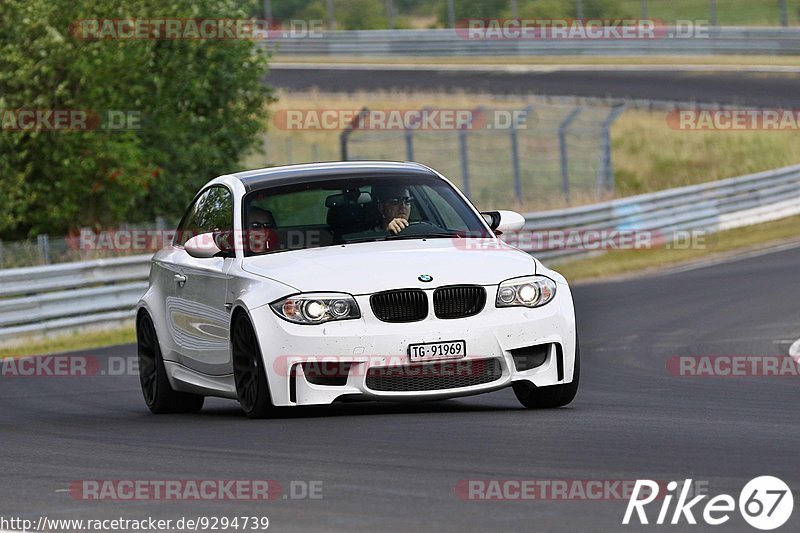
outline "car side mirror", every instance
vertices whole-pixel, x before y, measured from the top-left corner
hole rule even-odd
[[[202,259],[216,257],[233,257],[234,253],[233,249],[229,242],[230,236],[229,232],[213,232],[209,233],[204,233],[191,238],[184,244],[184,248],[191,257]]]
[[[512,232],[521,230],[525,224],[525,218],[517,212],[504,210],[480,212],[492,230],[498,235],[507,232]]]

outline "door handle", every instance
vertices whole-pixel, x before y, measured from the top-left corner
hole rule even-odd
[[[187,277],[181,274],[175,274],[173,278],[176,283],[180,286],[182,287],[187,281]]]

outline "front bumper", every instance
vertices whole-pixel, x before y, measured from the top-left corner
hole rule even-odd
[[[298,325],[279,318],[267,305],[249,311],[258,336],[273,402],[276,406],[329,404],[342,397],[387,400],[439,399],[477,394],[503,388],[515,381],[526,380],[539,387],[572,382],[575,353],[575,319],[571,293],[567,285],[559,283],[556,296],[551,302],[540,308],[494,308],[497,286],[487,286],[487,302],[483,312],[471,317],[446,320],[436,318],[431,312],[425,320],[408,323],[385,323],[377,319],[371,311],[368,295],[355,296],[363,317],[359,319],[336,321],[318,325]],[[466,340],[467,356],[458,360],[458,371],[462,376],[472,368],[483,369],[485,365],[476,361],[497,361],[499,365],[498,378],[471,385],[469,380],[455,383],[468,385],[432,390],[375,390],[368,385],[369,370],[408,364],[407,345],[412,344],[456,340]],[[346,381],[338,385],[316,384],[307,379],[301,363],[333,362],[347,363]],[[543,364],[529,370],[517,371],[510,350],[542,344],[552,344]],[[427,292],[431,309],[433,288]]]

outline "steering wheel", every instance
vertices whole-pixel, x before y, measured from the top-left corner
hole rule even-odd
[[[442,228],[427,221],[413,221],[408,223],[408,225],[399,232],[398,235],[406,235],[429,234],[432,230],[435,232],[441,232],[446,231]]]

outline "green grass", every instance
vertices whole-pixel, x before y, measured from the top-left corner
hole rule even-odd
[[[763,26],[777,26],[781,24],[780,5],[778,0],[716,0],[716,11],[718,23],[722,25]],[[647,0],[647,18],[661,19],[667,22],[672,22],[678,19],[687,20],[710,20],[709,0]],[[641,17],[641,0],[619,0],[620,12],[637,17]],[[787,0],[787,7],[790,25],[797,25],[800,21],[797,16],[800,9],[800,0]]]
[[[581,281],[607,278],[612,276],[621,275],[679,265],[720,256],[735,251],[768,247],[783,242],[800,240],[800,215],[769,222],[725,231],[708,235],[704,246],[689,250],[659,248],[644,250],[615,250],[599,256],[550,264],[571,281]]]
[[[77,351],[103,347],[134,343],[136,338],[133,325],[104,331],[97,331],[71,334],[47,339],[32,340],[14,347],[0,347],[0,358],[7,357],[38,355]]]
[[[280,92],[273,112],[291,109],[320,109],[357,110],[364,106],[374,109],[420,109],[427,106],[444,109],[473,109],[479,106],[490,108],[521,109],[533,102],[535,111],[525,133],[518,135],[524,203],[515,204],[508,135],[477,132],[468,139],[472,198],[480,209],[512,208],[523,211],[552,209],[567,206],[560,192],[561,182],[557,127],[572,107],[539,99],[466,94],[378,92],[349,94]],[[617,196],[626,196],[727,178],[800,163],[800,131],[683,131],[670,128],[666,120],[667,112],[630,109],[624,112],[612,128],[612,154]],[[280,164],[339,159],[340,130],[284,130],[270,122],[267,137],[268,155],[253,154],[245,163],[250,168]],[[570,163],[573,187],[572,205],[595,202],[594,183],[598,161],[598,134],[585,131],[605,116],[607,109],[586,106],[573,128],[584,133],[571,138]],[[455,133],[417,132],[414,158],[438,169],[462,187],[458,137]],[[406,159],[403,132],[362,133],[352,136],[351,154],[374,159]]]

